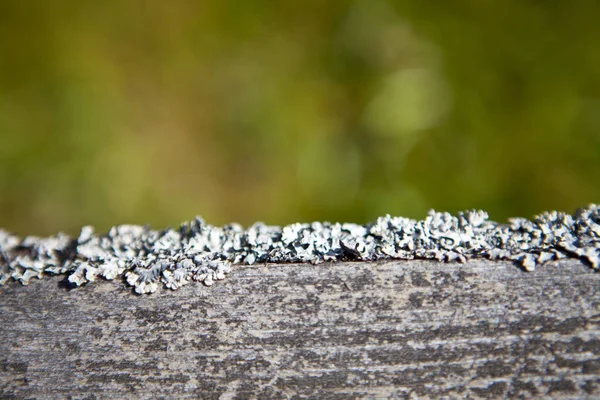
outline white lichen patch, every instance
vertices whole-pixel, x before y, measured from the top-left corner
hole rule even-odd
[[[490,221],[485,211],[467,211],[454,215],[431,211],[424,220],[419,221],[401,217],[384,216],[367,225],[318,222],[307,224],[297,223],[283,227],[269,226],[258,222],[245,230],[236,224],[219,227],[209,225],[198,217],[176,230],[168,229],[157,231],[142,226],[124,225],[112,227],[106,235],[96,235],[92,227],[84,227],[76,240],[62,234],[48,238],[28,237],[22,240],[0,229],[0,286],[12,278],[26,285],[33,278],[41,279],[45,275],[66,274],[71,285],[80,286],[101,279],[123,279],[139,294],[155,292],[161,286],[175,290],[193,281],[209,286],[225,278],[234,264],[279,263],[319,263],[349,260],[430,259],[446,262],[467,262],[471,259],[511,260],[529,272],[549,261],[565,258],[578,258],[595,269],[600,269],[600,206],[591,205],[571,215],[555,211],[544,213],[531,220],[515,218],[505,225]]]

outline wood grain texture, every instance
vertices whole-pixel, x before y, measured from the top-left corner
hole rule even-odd
[[[58,278],[35,281],[25,287],[13,284],[0,288],[0,393],[7,398],[320,398],[415,398],[432,397],[469,398],[600,398],[600,274],[575,261],[553,262],[529,274],[510,264],[476,260],[464,265],[419,261],[404,262],[236,266],[228,279],[209,288],[195,283],[175,291],[163,290],[150,296],[137,296],[121,282],[100,282],[69,291]]]

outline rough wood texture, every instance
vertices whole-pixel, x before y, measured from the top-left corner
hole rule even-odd
[[[465,265],[419,261],[302,265],[236,266],[228,279],[208,288],[193,283],[175,292],[164,290],[149,296],[137,296],[121,282],[100,282],[70,291],[56,278],[33,282],[25,288],[14,283],[0,289],[0,388],[2,395],[17,398],[276,398],[427,397],[591,398],[600,396],[600,274],[574,261],[553,262],[529,274],[507,263],[472,261]]]

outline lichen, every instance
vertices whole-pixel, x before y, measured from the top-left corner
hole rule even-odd
[[[142,226],[124,225],[113,227],[105,235],[96,235],[92,227],[83,227],[77,239],[61,234],[49,238],[27,237],[22,240],[0,229],[0,286],[12,279],[27,285],[33,277],[40,279],[45,275],[65,274],[72,285],[81,286],[100,278],[108,280],[123,279],[139,294],[156,292],[160,285],[173,290],[194,281],[210,286],[227,275],[235,264],[276,263],[318,263],[355,260],[422,259],[464,263],[471,259],[503,260],[517,263],[528,272],[550,261],[565,258],[580,259],[596,270],[600,269],[600,206],[591,205],[571,215],[557,211],[543,213],[531,220],[516,217],[504,225],[491,221],[484,211],[466,211],[454,215],[430,211],[426,218],[420,221],[386,215],[367,225],[331,223],[327,222],[297,223],[282,227],[256,223],[245,230],[236,224],[217,227],[209,225],[198,217],[176,229],[157,231]]]

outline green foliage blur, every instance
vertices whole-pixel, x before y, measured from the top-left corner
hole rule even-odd
[[[484,207],[493,219],[532,215],[550,208],[568,211],[600,200],[600,1],[469,0],[443,1],[404,0],[306,1],[171,1],[1,0],[0,11],[0,227],[21,234],[76,233],[82,225],[93,224],[101,231],[115,224],[136,223],[162,228],[202,215],[210,224],[263,222],[277,224],[317,220],[366,222],[386,213],[422,218],[430,208],[452,212]]]

